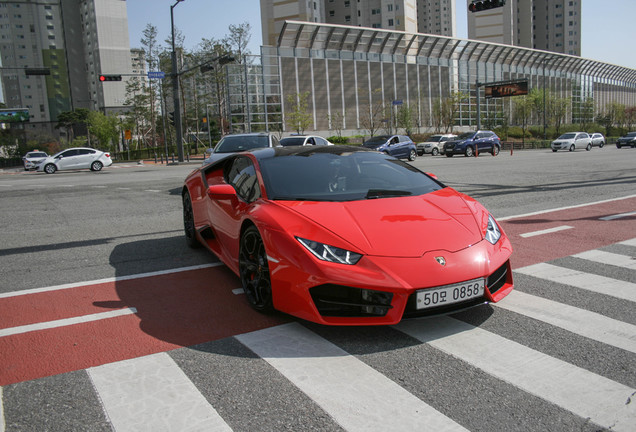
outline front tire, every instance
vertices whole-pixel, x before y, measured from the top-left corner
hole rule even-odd
[[[96,161],[91,164],[91,171],[95,171],[96,172],[101,171],[102,167],[103,169],[103,165],[101,162],[97,161]]]
[[[262,313],[270,313],[274,311],[271,284],[268,265],[268,260],[263,241],[258,229],[254,226],[249,226],[241,236],[239,255],[239,273],[244,291],[249,304],[254,309]]]
[[[439,150],[437,148],[433,148],[432,151],[432,156],[437,156],[439,154]]]
[[[196,237],[196,233],[193,210],[190,196],[188,192],[184,192],[182,197],[183,209],[184,231],[187,245],[192,248],[196,248],[201,246]]]
[[[589,143],[586,147],[586,151],[590,151],[592,149],[592,145],[590,144]]]
[[[408,158],[409,161],[415,161],[417,155],[415,150],[410,150]]]
[[[497,156],[499,154],[500,150],[499,146],[495,145],[494,145],[491,153],[492,153],[493,156]]]
[[[573,152],[575,150],[575,146],[576,145],[572,144],[569,149],[570,152]]]
[[[49,163],[44,168],[44,172],[48,174],[53,174],[57,171],[57,167],[53,164]]]
[[[599,148],[603,148],[605,144],[605,142],[602,142],[599,144]]]
[[[471,146],[467,146],[465,150],[465,155],[466,157],[470,157],[474,156],[473,148]]]

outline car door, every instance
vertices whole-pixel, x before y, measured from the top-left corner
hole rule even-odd
[[[63,152],[58,155],[56,163],[58,170],[64,170],[75,169],[79,161],[79,149],[70,149]]]
[[[582,148],[582,149],[586,148],[590,141],[589,135],[586,133],[580,133],[576,135],[575,142],[575,147],[578,149]]]
[[[97,158],[96,150],[88,149],[79,149],[79,154],[77,158],[77,163],[76,168],[81,169],[90,168],[91,163]]]
[[[486,150],[488,146],[487,134],[480,132],[475,137],[474,146],[477,151],[481,153],[482,152]]]
[[[243,156],[237,156],[230,161],[225,171],[225,182],[233,186],[236,192],[236,196],[228,199],[214,199],[208,196],[210,200],[209,211],[209,217],[223,255],[230,260],[236,260],[238,254],[242,217],[248,210],[252,202],[260,197],[260,186],[254,165],[249,157]]]

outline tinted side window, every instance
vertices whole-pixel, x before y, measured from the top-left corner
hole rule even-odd
[[[80,149],[79,152],[79,154],[84,155],[91,154],[95,153],[95,150],[85,149]]]
[[[67,157],[76,156],[79,154],[79,150],[70,150],[63,152],[60,156],[65,158]]]
[[[227,173],[226,178],[227,182],[235,188],[237,195],[247,202],[251,202],[260,197],[260,188],[259,186],[255,168],[250,159],[245,157],[237,157],[232,163]]]

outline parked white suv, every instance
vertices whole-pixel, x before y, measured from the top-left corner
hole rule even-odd
[[[560,150],[566,150],[573,151],[576,149],[585,149],[589,151],[592,148],[591,139],[588,133],[584,132],[569,132],[562,135],[551,143],[551,147],[553,152]]]
[[[420,156],[424,154],[430,153],[434,156],[444,153],[444,142],[452,140],[458,137],[457,135],[451,134],[442,134],[440,135],[433,135],[424,142],[416,143],[417,151]]]

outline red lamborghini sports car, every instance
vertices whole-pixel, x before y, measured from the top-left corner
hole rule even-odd
[[[195,170],[186,179],[182,192],[185,235],[190,246],[204,245],[239,276],[248,302],[255,309],[262,312],[280,311],[313,322],[334,325],[362,325],[395,324],[405,317],[444,314],[503,299],[514,287],[509,259],[512,249],[509,239],[488,211],[477,201],[446,186],[431,176],[398,159],[365,148],[345,146],[297,146],[259,149],[233,154]]]

